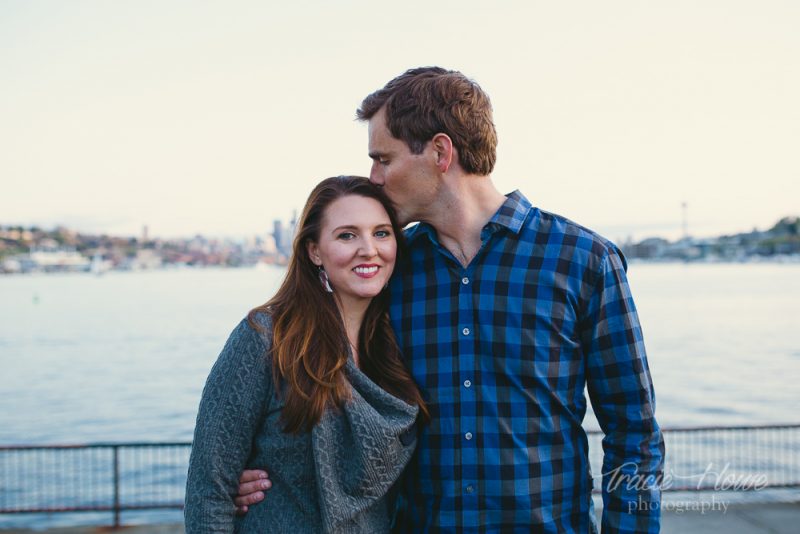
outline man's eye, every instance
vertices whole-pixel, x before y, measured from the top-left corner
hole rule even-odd
[[[387,165],[389,164],[389,160],[387,159],[379,158],[379,160],[378,160],[381,165]]]

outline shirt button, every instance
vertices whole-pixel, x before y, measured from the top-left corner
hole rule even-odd
[[[473,438],[473,434],[471,432],[467,432],[465,435],[466,440],[471,440]]]
[[[465,487],[466,492],[470,494],[474,492],[474,486],[471,484],[470,484]]]
[[[465,336],[469,335],[470,334],[470,330],[469,328],[465,328],[462,330],[462,334]]]
[[[461,280],[462,284],[464,285],[468,285],[469,283],[469,278],[467,277],[463,277]]]
[[[464,387],[466,388],[470,388],[472,384],[470,380],[465,380],[463,383]]]

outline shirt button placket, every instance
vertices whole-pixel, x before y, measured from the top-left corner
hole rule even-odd
[[[475,392],[472,386],[478,370],[478,364],[474,336],[478,335],[474,330],[475,312],[475,295],[477,288],[465,269],[460,275],[459,294],[458,319],[460,327],[458,331],[459,342],[458,346],[457,371],[460,375],[463,387],[461,394],[462,408],[457,428],[462,438],[459,448],[461,453],[462,469],[461,486],[465,496],[474,499],[477,493],[476,477],[477,453],[474,433],[478,426],[478,421],[476,417]]]

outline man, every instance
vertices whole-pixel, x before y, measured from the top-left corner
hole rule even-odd
[[[408,365],[428,401],[432,419],[420,436],[417,452],[407,472],[398,526],[410,532],[588,532],[594,530],[587,437],[581,425],[586,410],[585,385],[605,437],[603,471],[603,532],[658,532],[661,495],[656,483],[663,470],[664,443],[654,416],[655,400],[639,323],[625,275],[625,259],[614,244],[565,218],[533,207],[518,190],[505,197],[494,187],[490,175],[495,163],[497,142],[490,101],[478,85],[457,72],[433,67],[409,70],[363,100],[357,118],[369,122],[369,154],[373,161],[370,180],[383,188],[398,208],[401,223],[420,222],[407,231],[408,257],[392,279],[390,316]],[[259,472],[246,472],[239,493],[244,496],[260,486]],[[239,498],[238,504],[254,503],[252,495]]]

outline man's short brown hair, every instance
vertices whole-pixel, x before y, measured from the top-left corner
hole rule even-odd
[[[460,165],[469,174],[490,175],[496,161],[497,136],[492,117],[492,108],[489,98],[479,85],[459,72],[436,67],[421,67],[409,70],[389,82],[382,88],[366,97],[357,111],[357,119],[370,120],[381,108],[385,107],[387,126],[392,136],[405,142],[413,154],[421,154],[427,143],[438,133],[448,134],[457,150]]]

